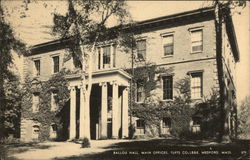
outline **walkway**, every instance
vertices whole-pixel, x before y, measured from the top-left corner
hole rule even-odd
[[[57,158],[76,156],[88,154],[95,154],[113,149],[108,147],[114,145],[115,143],[126,142],[131,141],[129,140],[102,140],[104,141],[98,140],[92,140],[91,143],[91,148],[81,148],[81,146],[82,145],[71,142],[45,142],[37,144],[39,146],[29,148],[26,152],[18,153],[11,155],[10,154],[11,158],[21,160],[41,160],[39,159],[49,160]]]

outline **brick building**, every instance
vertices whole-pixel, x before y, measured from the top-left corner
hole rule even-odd
[[[216,37],[214,8],[210,7],[166,16],[147,20],[136,23],[134,30],[136,40],[135,59],[134,67],[140,67],[145,62],[153,63],[160,67],[173,69],[172,73],[161,73],[157,75],[160,79],[154,92],[158,96],[161,101],[167,101],[172,99],[177,94],[173,87],[174,82],[187,76],[191,78],[191,98],[194,103],[199,102],[205,97],[210,95],[212,89],[219,89],[219,84],[218,69],[216,51]],[[104,45],[98,45],[94,55],[93,70],[93,85],[90,106],[86,107],[81,97],[75,92],[81,92],[80,84],[81,80],[81,74],[73,74],[66,76],[69,82],[70,96],[68,133],[68,139],[78,138],[85,134],[84,132],[89,131],[91,139],[119,138],[126,138],[129,134],[129,117],[128,113],[129,107],[129,94],[128,90],[132,76],[124,70],[131,68],[131,54],[124,53],[113,41]],[[31,55],[24,58],[24,74],[41,81],[47,81],[53,75],[58,73],[61,69],[65,68],[72,71],[77,68],[73,65],[73,60],[64,61],[66,53],[65,48],[67,41],[61,41],[58,40],[36,45],[31,48]],[[237,42],[231,17],[228,17],[222,27],[222,48],[223,76],[219,77],[224,81],[225,87],[224,93],[226,110],[226,122],[232,132],[235,127],[236,94],[235,81],[235,65],[239,60],[239,54],[237,46]],[[40,130],[42,124],[31,118],[24,117],[21,123],[21,138],[27,141],[39,138]],[[143,120],[137,118],[133,118],[133,122],[135,126],[135,135],[145,134],[145,128]],[[35,108],[39,102],[39,93],[34,93],[32,103],[29,112],[39,112],[39,107]],[[142,103],[145,98],[143,89],[137,84],[137,93],[135,98],[138,103]],[[76,119],[76,106],[87,109],[90,114],[80,114]],[[162,123],[166,133],[171,126],[171,119],[164,118]],[[51,122],[50,137],[55,137],[57,136],[55,123]],[[86,121],[86,116],[90,121],[90,126],[88,129],[83,125]],[[191,127],[195,125],[199,127],[199,123],[194,120],[190,122]],[[110,97],[112,100],[112,109],[108,109]],[[80,103],[75,100],[79,99]]]

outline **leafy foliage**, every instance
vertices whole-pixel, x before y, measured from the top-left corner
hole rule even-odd
[[[4,129],[5,128],[5,124],[9,122],[10,121],[8,118],[6,122],[6,119],[5,112],[8,112],[10,115],[12,111],[7,110],[10,106],[10,104],[7,104],[6,99],[6,95],[4,87],[5,80],[9,80],[14,77],[13,73],[9,70],[10,66],[13,62],[13,58],[11,52],[13,50],[20,54],[24,54],[25,52],[25,44],[23,43],[15,37],[13,30],[9,24],[5,21],[4,17],[5,17],[1,2],[0,0],[0,47],[0,97],[0,128]],[[0,139],[4,136],[2,131],[1,133],[0,131]]]
[[[218,92],[212,90],[211,96],[199,103],[195,103],[191,100],[190,83],[190,77],[188,76],[175,82],[174,87],[176,94],[172,101],[163,101],[153,92],[157,89],[161,74],[171,74],[174,68],[158,68],[154,65],[147,65],[135,69],[134,73],[134,81],[141,81],[144,85],[146,98],[144,102],[139,104],[134,102],[130,109],[132,116],[140,118],[145,121],[146,130],[146,134],[153,136],[160,135],[161,133],[160,121],[164,118],[167,117],[171,119],[171,123],[170,134],[175,137],[182,138],[211,138],[217,136],[219,128],[218,122],[220,117],[219,116],[219,99]],[[200,135],[195,134],[190,131],[190,123],[195,116],[199,116],[202,117],[201,128],[202,131]],[[151,126],[154,126],[157,130],[158,134],[154,132]],[[214,128],[211,131],[211,127]]]
[[[56,124],[58,131],[58,138],[63,139],[67,137],[66,133],[68,124],[67,120],[69,119],[68,114],[68,110],[69,92],[67,87],[68,85],[67,81],[64,76],[67,74],[67,71],[63,70],[57,74],[53,75],[48,81],[43,82],[36,80],[32,80],[27,77],[25,82],[23,90],[24,90],[24,94],[22,102],[22,118],[32,119],[32,120],[40,123],[41,125],[39,139],[41,140],[45,140],[49,138],[49,134],[50,128],[52,124]],[[38,91],[40,100],[39,107],[39,111],[34,113],[32,111],[32,94]],[[56,102],[58,106],[57,111],[51,111],[51,95],[54,90],[57,94]]]
[[[19,81],[16,77],[15,79],[10,80],[6,80],[4,84],[4,89],[6,97],[5,97],[4,101],[6,102],[4,116],[5,121],[4,124],[5,131],[5,135],[12,134],[16,137],[19,137],[20,121],[21,102],[23,94]]]
[[[84,138],[82,141],[81,146],[83,148],[90,148],[90,142],[88,138]]]
[[[250,132],[250,96],[247,96],[241,103],[240,108],[239,106],[238,121],[238,127],[239,137],[241,138],[245,138],[249,139],[250,137],[249,138]]]

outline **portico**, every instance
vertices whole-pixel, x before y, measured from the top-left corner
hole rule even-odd
[[[82,138],[86,137],[93,139],[106,139],[111,138],[115,139],[128,137],[128,90],[130,78],[130,75],[124,71],[119,69],[112,69],[110,70],[105,70],[93,72],[92,79],[92,90],[90,95],[89,102],[85,94],[86,94],[82,85],[81,74],[77,74],[66,76],[69,81],[70,97],[70,110],[69,135],[69,139]],[[78,112],[79,116],[76,116]]]

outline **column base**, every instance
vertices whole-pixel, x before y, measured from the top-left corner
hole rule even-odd
[[[108,138],[105,136],[103,136],[98,139],[100,140],[106,140]]]
[[[112,139],[119,139],[118,136],[112,136],[111,140]]]

